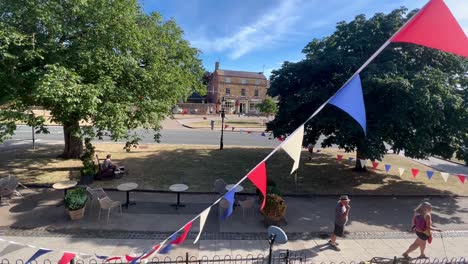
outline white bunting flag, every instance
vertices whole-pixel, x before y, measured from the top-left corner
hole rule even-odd
[[[447,182],[449,175],[449,174],[450,173],[442,172],[440,173],[444,181]]]
[[[15,242],[11,242],[0,252],[0,256],[4,256],[8,254],[27,247],[29,246],[21,244]]]
[[[293,134],[289,136],[283,144],[282,147],[285,151],[294,161],[293,168],[292,166],[291,174],[295,171],[296,171],[299,166],[300,156],[302,148],[302,144],[304,132],[304,127],[303,125],[297,129]]]
[[[363,159],[358,160],[360,161],[360,164],[363,169],[366,165],[366,161],[367,160]]]
[[[399,168],[398,171],[399,169],[399,174],[401,178],[405,170],[404,168]]]
[[[200,225],[199,232],[193,244],[196,244],[198,241],[200,237],[204,227],[206,221],[210,211],[211,207],[209,207],[203,211],[200,215]]]

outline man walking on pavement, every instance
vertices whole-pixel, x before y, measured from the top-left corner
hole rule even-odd
[[[331,238],[328,242],[331,247],[336,250],[339,251],[338,244],[336,241],[337,236],[339,237],[343,237],[344,231],[344,227],[348,221],[348,217],[350,209],[351,208],[349,204],[350,200],[347,195],[342,195],[339,200],[335,208],[335,224],[333,234],[332,233]]]

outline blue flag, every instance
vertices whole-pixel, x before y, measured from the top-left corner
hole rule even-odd
[[[233,211],[234,201],[235,188],[233,188],[224,195],[224,199],[229,202],[229,206],[223,213],[220,218],[222,220],[224,220],[231,215]]]
[[[109,257],[107,256],[100,256],[96,254],[95,253],[96,258],[103,260],[105,260]]]
[[[167,254],[172,248],[172,243],[176,238],[176,234],[173,234],[169,239],[168,244],[159,251],[159,254]]]
[[[52,251],[53,250],[46,249],[42,249],[42,248],[40,249],[31,257],[24,263],[27,264],[31,264],[31,262],[37,260],[35,259],[43,255]]]
[[[427,174],[428,179],[431,179],[434,173],[434,171],[428,171],[426,172]]]
[[[338,107],[349,114],[352,117],[360,124],[365,134],[366,134],[366,115],[361,82],[360,78],[358,74],[350,81],[340,90],[333,96],[329,103]]]
[[[387,164],[385,164],[385,171],[388,173],[391,167],[391,165]]]

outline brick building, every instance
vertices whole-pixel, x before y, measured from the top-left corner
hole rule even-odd
[[[259,112],[255,106],[260,103],[265,99],[268,87],[268,81],[262,73],[240,71],[236,71],[219,69],[219,62],[215,62],[215,69],[207,86],[207,97],[208,103],[214,103],[216,106],[216,112],[220,112],[222,99],[224,96],[224,106],[226,113],[258,114]]]

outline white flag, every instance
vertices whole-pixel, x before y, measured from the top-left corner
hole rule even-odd
[[[362,168],[364,168],[366,165],[366,160],[365,159],[361,159],[359,160]]]
[[[285,151],[294,161],[293,168],[292,166],[291,174],[295,171],[296,171],[299,166],[301,150],[302,150],[302,144],[304,132],[304,125],[303,125],[297,129],[293,134],[289,136],[283,144],[282,147]]]
[[[15,251],[28,247],[27,245],[20,244],[15,242],[11,242],[0,252],[0,256],[4,256]]]
[[[210,211],[211,207],[209,207],[203,211],[200,215],[200,225],[199,232],[193,244],[196,244],[198,241],[200,237],[204,227],[206,221]]]
[[[398,171],[399,169],[399,174],[401,178],[405,170],[404,168],[399,168]]]
[[[449,174],[450,173],[442,172],[440,173],[444,181],[447,182],[449,175]]]

